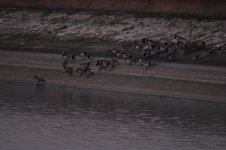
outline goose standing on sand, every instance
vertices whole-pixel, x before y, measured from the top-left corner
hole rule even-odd
[[[74,73],[73,67],[67,67],[65,70],[66,73],[68,73],[68,75],[73,76],[73,71]]]
[[[107,66],[106,68],[106,64],[104,60],[97,60],[96,65],[98,68],[98,72],[101,72],[102,70],[106,70]]]
[[[67,56],[67,54],[64,50],[62,53],[62,58],[68,57]]]
[[[34,80],[36,80],[36,85],[44,85],[46,81],[45,79],[41,78],[36,75],[34,75]]]
[[[68,64],[68,60],[66,59],[64,59],[62,63],[63,69],[65,70],[66,69]]]
[[[74,53],[72,53],[71,56],[72,61],[74,62],[75,61],[75,57],[76,57]]]
[[[150,68],[152,64],[151,61],[146,61],[144,65],[144,69],[146,69]]]
[[[78,72],[81,77],[84,73],[87,77],[89,77],[94,75],[94,72],[92,72],[90,67],[91,63],[92,62],[87,62],[89,63],[81,63],[79,67],[77,68],[76,72]]]

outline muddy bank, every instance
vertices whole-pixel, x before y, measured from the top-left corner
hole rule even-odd
[[[119,66],[111,71],[105,71],[99,72],[95,66],[95,64],[91,67],[94,74],[94,76],[88,78],[84,76],[80,76],[76,73],[71,76],[64,72],[61,65],[61,55],[36,53],[14,52],[2,51],[0,56],[0,81],[11,81],[32,84],[36,84],[33,78],[35,73],[47,80],[46,86],[54,86],[89,89],[129,93],[162,96],[191,100],[197,100],[219,102],[226,102],[225,96],[226,84],[226,73],[224,67],[218,67],[200,66],[176,64],[164,63],[158,63],[156,62],[154,66],[147,70],[135,64],[131,66],[120,61],[120,66]],[[68,64],[76,69],[81,61],[78,57],[75,62],[71,62]]]
[[[89,51],[101,56],[106,56],[106,52],[114,47],[121,49],[125,43],[130,43],[135,41],[139,41],[143,38],[147,38],[151,40],[163,43],[167,41],[173,42],[175,33],[176,34],[183,37],[188,40],[190,39],[194,39],[198,41],[205,41],[208,47],[217,48],[225,44],[226,36],[226,20],[206,20],[179,18],[172,18],[152,16],[141,16],[133,14],[123,13],[107,13],[76,11],[55,11],[28,9],[14,9],[2,9],[0,12],[0,47],[6,49],[33,51],[51,52],[60,53],[63,51],[78,53],[82,51]],[[212,65],[217,65],[226,66],[224,53],[223,55],[215,55],[207,58],[197,63]],[[179,62],[191,62],[192,58],[195,54],[184,56],[183,54],[178,56]],[[166,59],[166,56],[162,56],[162,60]]]
[[[37,8],[70,9],[84,10],[113,11],[127,11],[134,12],[151,13],[155,12],[168,13],[192,14],[215,15],[226,15],[226,2],[223,0],[208,0],[210,1],[202,0],[169,0],[171,1],[165,0],[126,0],[122,1],[118,0],[81,0],[39,0],[40,1],[34,0],[10,0],[4,1],[6,0],[1,0],[0,5],[5,6],[11,6],[30,7]]]

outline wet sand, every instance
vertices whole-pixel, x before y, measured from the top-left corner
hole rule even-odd
[[[36,74],[42,77],[47,81],[45,86],[56,86],[74,88],[80,88],[92,90],[98,90],[128,93],[135,94],[152,95],[170,97],[189,100],[196,100],[216,102],[226,102],[226,71],[225,67],[204,66],[200,65],[154,62],[154,64],[151,68],[147,70],[137,65],[132,65],[130,66],[121,60],[118,60],[121,62],[118,67],[111,71],[98,72],[96,67],[92,65],[92,70],[95,72],[94,76],[89,78],[81,77],[77,74],[75,74],[71,77],[63,71],[61,64],[62,58],[60,54],[52,54],[36,53],[20,52],[0,51],[0,80],[5,82],[18,82],[30,84],[37,84],[33,79],[35,73]],[[81,61],[78,57],[75,62],[70,62],[68,66],[77,67]]]

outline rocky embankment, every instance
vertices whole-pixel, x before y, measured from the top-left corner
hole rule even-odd
[[[172,18],[168,18],[153,16],[146,16],[122,13],[112,13],[69,11],[34,10],[4,9],[0,11],[0,39],[1,46],[6,46],[37,48],[68,49],[91,49],[91,51],[103,51],[103,49],[112,49],[106,46],[116,45],[125,41],[132,41],[139,40],[143,38],[148,38],[157,41],[172,41],[175,34],[179,35],[187,39],[194,39],[200,41],[205,41],[207,45],[210,45],[218,47],[225,43],[226,37],[226,20],[202,20],[192,19]]]
[[[173,42],[176,34],[177,35],[184,38],[185,42],[196,41],[200,41],[205,42],[207,49],[198,53],[201,55],[206,55],[210,49],[217,49],[224,45],[224,51],[226,46],[225,42],[226,38],[226,20],[200,19],[177,18],[169,17],[148,15],[121,13],[97,12],[92,12],[60,10],[48,10],[26,9],[11,8],[5,9],[2,8],[0,12],[0,47],[6,49],[25,50],[30,51],[57,52],[68,51],[76,53],[83,51],[87,51],[104,56],[108,50],[111,50],[114,46],[118,49],[122,49],[122,46],[129,43],[134,43],[134,41],[140,41],[144,38],[160,43]],[[225,55],[220,54],[210,58],[204,64],[225,65]],[[190,62],[195,54],[188,55],[184,56],[183,54],[176,57],[180,60]]]

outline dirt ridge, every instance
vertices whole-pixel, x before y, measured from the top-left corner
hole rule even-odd
[[[0,6],[16,6],[25,7],[42,8],[65,9],[93,10],[116,11],[123,11],[138,12],[151,13],[155,12],[166,13],[176,13],[191,14],[214,15],[221,15],[226,16],[226,1],[222,0],[169,0],[122,0],[66,0],[38,0],[40,1],[34,0],[0,0]]]

